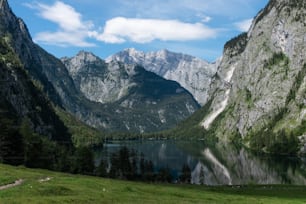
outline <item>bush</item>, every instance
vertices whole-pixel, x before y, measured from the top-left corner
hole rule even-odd
[[[236,37],[233,38],[224,45],[224,50],[231,50],[230,58],[231,57],[241,54],[245,49],[248,41],[248,37],[246,32],[241,34]]]

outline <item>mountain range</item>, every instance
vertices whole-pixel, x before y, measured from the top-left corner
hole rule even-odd
[[[89,124],[114,131],[147,132],[162,130],[172,127],[180,121],[188,117],[199,108],[198,104],[193,98],[191,94],[183,88],[177,82],[166,80],[151,72],[147,71],[142,67],[138,65],[130,65],[115,61],[108,63],[91,53],[82,51],[74,57],[61,59],[67,68],[69,74],[73,80],[76,88],[86,99],[97,105],[92,107],[92,114],[98,114],[97,117],[92,117],[88,118]]]
[[[145,133],[175,128],[163,133],[187,139],[193,138],[216,141],[223,143],[233,142],[258,151],[273,153],[287,153],[306,152],[306,55],[305,51],[306,39],[306,2],[298,0],[270,0],[268,4],[254,19],[250,30],[232,39],[225,44],[222,58],[214,63],[209,63],[197,58],[164,50],[146,53],[130,48],[111,56],[104,61],[92,53],[81,51],[74,57],[58,59],[47,52],[33,42],[24,22],[15,16],[9,7],[7,0],[0,0],[1,73],[1,112],[4,118],[8,116],[9,109],[18,124],[25,117],[30,118],[34,130],[55,139],[61,129],[64,137],[56,139],[70,138],[65,126],[55,112],[53,107],[58,107],[90,126],[106,131]]]
[[[147,71],[140,66],[136,65],[128,65],[121,63],[107,63],[90,53],[81,52],[76,56],[69,59],[64,57],[63,62],[48,53],[33,42],[26,26],[23,21],[15,16],[11,10],[6,0],[2,0],[0,5],[1,11],[1,38],[10,39],[9,43],[13,51],[20,60],[25,70],[29,73],[29,77],[35,82],[55,105],[60,107],[72,114],[80,120],[89,125],[104,131],[133,132],[147,132],[158,131],[174,127],[177,123],[186,118],[199,108],[199,106],[190,93],[183,88],[177,83],[173,81],[166,80],[151,72]]]
[[[107,62],[115,61],[119,61],[128,64],[137,64],[143,66],[147,70],[153,72],[166,79],[176,81],[183,87],[191,93],[198,103],[202,105],[206,103],[209,97],[209,88],[211,84],[213,76],[216,74],[218,65],[220,60],[214,63],[209,63],[205,61],[195,57],[189,55],[178,53],[171,52],[167,50],[162,50],[155,52],[150,52],[146,53],[141,51],[138,51],[133,48],[129,48],[111,56],[106,59]]]

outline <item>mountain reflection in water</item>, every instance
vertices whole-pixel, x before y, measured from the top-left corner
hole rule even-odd
[[[151,160],[156,171],[162,168],[168,168],[176,181],[181,174],[183,164],[187,164],[191,170],[191,183],[195,184],[214,185],[234,185],[257,184],[287,184],[306,185],[306,158],[302,158],[286,156],[257,155],[248,151],[243,148],[239,149],[229,145],[218,145],[214,147],[207,147],[204,142],[198,141],[174,141],[170,140],[154,141],[149,141],[117,141],[106,143],[103,148],[95,150],[96,162],[98,165],[101,159],[109,163],[112,153],[118,152],[124,146],[131,150],[136,150],[139,157],[142,152],[146,160]]]

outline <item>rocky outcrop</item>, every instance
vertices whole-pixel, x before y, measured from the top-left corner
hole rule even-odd
[[[283,130],[288,134],[290,133],[296,137],[301,135],[305,131],[306,89],[306,56],[305,52],[306,38],[306,3],[303,1],[297,1],[281,0],[277,1],[271,0],[265,9],[262,10],[254,20],[249,32],[241,35],[226,44],[223,57],[211,89],[212,101],[209,112],[203,119],[201,126],[208,130],[213,122],[217,127],[215,133],[222,140],[231,140],[233,136],[239,135],[244,139],[255,137],[257,132],[265,129],[269,130],[272,128],[274,133]]]
[[[76,86],[85,96],[87,98],[92,101],[102,103],[102,104],[115,102],[126,96],[133,87],[138,85],[131,80],[134,74],[136,74],[134,65],[126,65],[114,62],[107,64],[102,60],[96,56],[91,53],[81,51],[75,57],[71,58],[62,58],[62,61],[66,66],[70,74],[73,79]]]
[[[205,61],[198,58],[183,54],[178,53],[174,53],[167,50],[162,50],[155,52],[149,52],[147,53],[135,50],[134,48],[130,48],[120,52],[114,55],[107,58],[106,61],[110,62],[114,60],[123,62],[129,64],[138,64],[144,67],[146,70],[151,71],[166,79],[171,80],[178,82],[181,86],[188,90],[200,104],[205,104],[209,96],[208,93],[212,78],[216,72],[219,61],[215,63],[209,63]]]

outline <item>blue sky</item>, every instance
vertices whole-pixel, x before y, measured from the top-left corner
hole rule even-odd
[[[162,49],[167,49],[171,51],[184,53],[199,57],[208,61],[213,61],[222,55],[223,45],[231,38],[248,29],[253,17],[267,4],[269,0],[38,0],[9,1],[11,7],[17,16],[21,17],[26,23],[34,41],[51,53],[58,57],[66,56],[70,57],[74,55],[80,50],[90,51],[103,58],[129,47],[144,51],[154,51]]]

